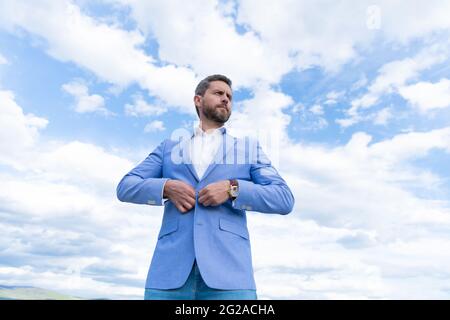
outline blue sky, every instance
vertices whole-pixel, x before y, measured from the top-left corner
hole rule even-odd
[[[317,298],[447,298],[450,286],[449,256],[441,254],[450,248],[450,156],[450,23],[444,13],[450,11],[447,1],[375,1],[354,3],[267,1],[194,1],[186,8],[181,1],[104,0],[88,1],[4,1],[0,1],[0,172],[3,182],[0,192],[0,283],[7,285],[33,285],[81,296],[139,299],[162,216],[162,208],[119,203],[113,191],[120,178],[177,128],[192,128],[197,119],[192,101],[195,85],[206,75],[223,72],[233,80],[234,94],[233,114],[227,126],[237,136],[252,134],[277,138],[277,150],[266,150],[292,188],[297,202],[293,213],[285,218],[248,212],[259,297],[288,299]]]

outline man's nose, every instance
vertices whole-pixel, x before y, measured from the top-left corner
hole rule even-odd
[[[229,100],[228,97],[224,96],[222,98],[222,103],[229,105],[227,104],[229,104]]]

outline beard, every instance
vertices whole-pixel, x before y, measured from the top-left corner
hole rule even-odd
[[[220,108],[221,105],[213,106],[211,106],[204,104],[202,110],[202,112],[206,119],[213,121],[217,123],[223,124],[228,121],[229,117],[230,117],[231,113],[227,108]]]

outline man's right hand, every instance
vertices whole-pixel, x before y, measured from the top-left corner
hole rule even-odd
[[[185,213],[190,210],[195,206],[195,189],[190,185],[182,181],[178,180],[168,180],[165,184],[163,193],[163,197],[169,199],[177,208],[180,212]]]

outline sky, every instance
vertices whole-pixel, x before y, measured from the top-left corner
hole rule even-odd
[[[162,207],[122,203],[116,199],[115,189],[122,176],[144,159],[161,142],[179,129],[191,129],[198,124],[193,101],[195,85],[207,75],[221,73],[233,80],[233,113],[226,127],[232,136],[256,135],[275,166],[291,188],[296,201],[293,212],[286,216],[247,212],[258,295],[259,299],[450,299],[450,73],[450,2],[444,0],[298,1],[229,0],[225,1],[65,0],[0,0],[0,217],[0,284],[40,287],[87,298],[142,299],[146,277],[163,214]]]

